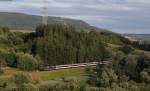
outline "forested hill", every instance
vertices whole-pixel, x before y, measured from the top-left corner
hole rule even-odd
[[[41,24],[42,18],[41,16],[31,15],[19,13],[12,13],[4,12],[0,12],[0,26],[7,26],[11,28],[12,29],[32,29],[36,27],[36,26]],[[49,16],[48,19],[48,23],[50,24],[59,23],[63,24],[70,25],[76,28],[76,30],[81,31],[89,30],[96,27],[91,26],[87,23],[83,21],[79,20],[69,19],[66,18],[56,17]]]

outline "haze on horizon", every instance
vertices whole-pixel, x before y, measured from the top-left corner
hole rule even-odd
[[[71,18],[76,19],[80,19],[85,21],[92,25],[102,28],[108,29],[114,32],[123,33],[137,33],[135,34],[144,33],[150,33],[150,7],[150,0],[46,0],[49,2],[47,3],[48,9],[48,15],[51,16],[57,16]],[[7,0],[0,0],[0,12],[18,12],[32,14],[38,15],[42,15],[42,11],[41,7],[43,6],[43,0],[11,0],[13,1]]]

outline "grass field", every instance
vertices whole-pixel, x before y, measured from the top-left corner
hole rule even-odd
[[[36,71],[32,72],[27,72],[34,78],[39,78],[43,81],[54,80],[65,78],[74,77],[78,78],[80,81],[80,79],[84,79],[85,77],[85,72],[86,68],[80,67],[82,68],[78,68],[64,69],[60,70],[48,71],[44,71],[34,72]],[[4,72],[4,74],[0,76],[0,82],[10,82],[13,75],[20,72],[23,72],[19,70],[14,68],[6,67],[7,68],[3,68]]]
[[[117,49],[121,47],[122,46],[114,44],[108,43],[107,42],[108,47],[115,49]]]
[[[44,81],[47,80],[59,79],[65,77],[80,77],[84,75],[85,73],[86,68],[72,68],[70,69],[57,70],[53,71],[41,72],[32,72],[32,76],[35,77],[40,77],[42,81],[43,79]]]
[[[36,32],[33,30],[9,30],[12,32],[20,32],[27,33]]]
[[[144,53],[145,55],[150,56],[150,52],[148,51],[147,51],[136,49],[135,51],[140,53]]]

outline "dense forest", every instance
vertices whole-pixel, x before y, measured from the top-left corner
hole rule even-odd
[[[121,35],[109,32],[99,31],[92,29],[88,32],[81,31],[77,31],[73,26],[69,26],[61,24],[52,24],[47,26],[45,25],[41,25],[37,27],[35,32],[28,33],[14,32],[10,32],[8,27],[4,27],[0,28],[0,76],[4,73],[2,68],[7,66],[29,72],[30,71],[40,70],[46,66],[51,66],[63,64],[67,64],[89,62],[95,62],[106,61],[109,63],[105,65],[97,65],[97,67],[89,68],[85,71],[87,78],[84,83],[79,83],[77,79],[62,78],[61,83],[52,85],[46,84],[41,85],[39,80],[33,78],[27,73],[19,73],[14,75],[11,80],[11,84],[5,83],[0,84],[0,89],[2,86],[2,91],[150,91],[150,57],[142,53],[136,52],[136,48],[146,51],[150,50],[146,48],[150,46],[146,44],[139,45],[141,43],[135,43],[125,38]]]
[[[130,41],[126,39],[119,35],[111,33],[104,32],[100,32],[95,30],[91,30],[90,32],[78,32],[71,26],[66,26],[58,24],[53,24],[55,25],[44,26],[46,25],[41,25],[36,28],[36,32],[30,33],[21,33],[15,32],[15,33],[8,31],[10,30],[6,27],[2,28],[1,33],[1,46],[5,46],[8,52],[1,52],[1,59],[3,59],[3,64],[6,64],[10,66],[19,68],[23,69],[32,70],[39,69],[39,67],[49,65],[70,64],[75,63],[79,63],[97,61],[103,61],[110,56],[110,52],[107,43],[112,43],[122,45],[129,42]],[[38,67],[33,67],[36,66]]]

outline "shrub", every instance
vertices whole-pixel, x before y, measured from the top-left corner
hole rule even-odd
[[[20,53],[16,56],[18,57],[17,60],[17,67],[23,70],[29,71],[34,70],[36,70],[38,68],[38,64],[37,60],[32,56],[33,55]]]
[[[13,76],[13,79],[12,79],[14,83],[18,86],[30,83],[32,80],[30,75],[26,73],[21,73],[23,72],[19,73],[18,73]]]

